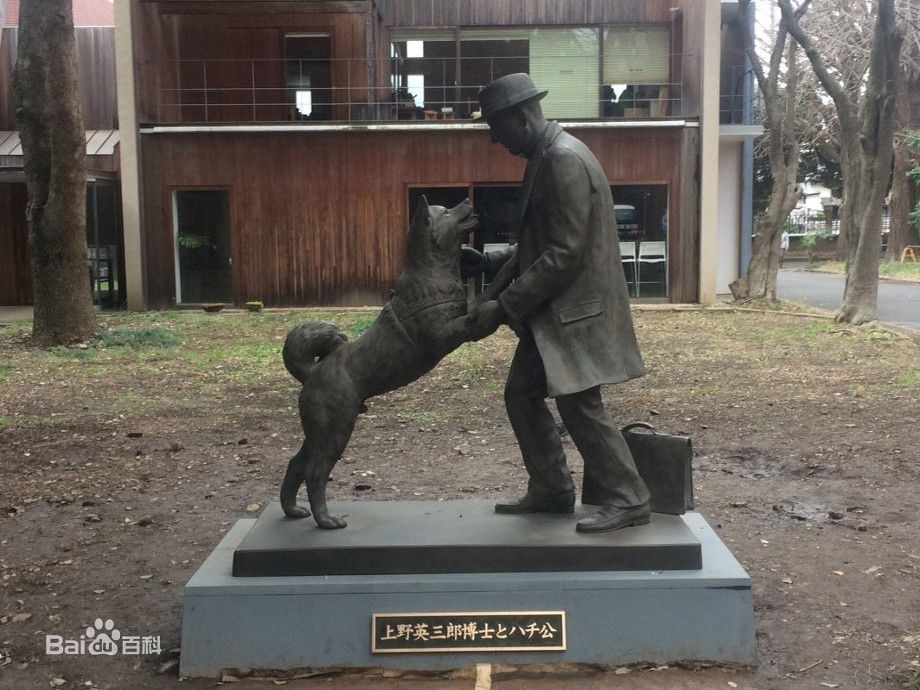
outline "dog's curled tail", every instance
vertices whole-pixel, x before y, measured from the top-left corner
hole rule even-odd
[[[311,366],[348,342],[346,334],[333,323],[322,321],[312,321],[292,329],[287,335],[282,352],[283,360],[286,368],[293,377],[303,383]]]

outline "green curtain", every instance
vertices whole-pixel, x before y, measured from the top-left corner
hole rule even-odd
[[[530,73],[538,89],[550,91],[542,103],[546,117],[559,118],[595,118],[599,116],[600,97],[599,88],[599,38],[597,29],[591,28],[557,29],[553,28],[530,31]]]
[[[604,33],[604,55],[603,84],[639,84],[643,85],[668,84],[670,80],[670,28],[667,24],[658,26],[642,26],[614,27],[606,29]]]

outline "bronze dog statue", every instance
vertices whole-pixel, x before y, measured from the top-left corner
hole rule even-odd
[[[330,322],[312,321],[291,330],[282,349],[285,367],[303,385],[299,398],[299,411],[305,439],[299,451],[290,461],[279,493],[284,514],[292,519],[310,516],[310,511],[295,502],[300,484],[305,484],[314,519],[320,528],[331,529],[346,527],[344,519],[328,514],[326,488],[330,472],[344,451],[366,399],[405,386],[432,370],[440,360],[466,341],[467,292],[460,277],[461,242],[478,223],[468,199],[450,209],[429,205],[423,196],[410,226],[405,269],[390,299],[370,329],[351,343],[339,328]]]

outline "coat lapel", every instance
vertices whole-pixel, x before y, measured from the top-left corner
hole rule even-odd
[[[553,121],[548,123],[542,135],[534,156],[528,163],[522,185],[522,193],[518,218],[519,236],[530,200],[538,170],[548,147],[563,130],[557,122]]]

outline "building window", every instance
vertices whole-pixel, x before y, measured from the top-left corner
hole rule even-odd
[[[481,87],[502,76],[516,72],[528,72],[538,87],[549,92],[543,103],[544,114],[554,118],[640,117],[661,117],[669,114],[669,103],[679,95],[670,83],[670,25],[645,25],[599,29],[590,27],[517,29],[467,29],[448,32],[397,32],[390,46],[394,62],[394,87],[404,100],[411,100],[407,78],[411,74],[424,76],[424,98],[414,97],[416,106],[426,118],[472,117],[478,109],[478,93]]]
[[[425,32],[423,38],[417,34],[402,37],[398,33],[392,36],[391,47],[392,102],[396,105],[398,119],[434,119],[440,116],[445,108],[452,108],[455,100],[456,78],[455,40],[452,32]]]
[[[603,116],[608,117],[663,117],[670,113],[669,103],[677,96],[677,91],[670,83],[670,26],[656,26],[642,26],[612,27],[604,30],[604,52],[602,82]]]
[[[312,113],[312,90],[298,90],[296,93],[295,105],[298,115],[308,119]]]
[[[408,74],[406,80],[406,90],[409,97],[411,97],[416,107],[424,109],[425,105],[425,74]]]
[[[550,91],[543,103],[545,113],[550,117],[583,118],[598,118],[600,111],[598,100],[598,87],[600,80],[598,30],[591,28],[576,28],[572,29],[537,29],[530,34],[530,73],[538,87]]]
[[[480,224],[476,232],[475,247],[481,250],[488,250],[499,245],[505,246],[517,241],[515,234],[517,225],[521,192],[521,185],[476,185],[473,190],[474,209],[479,219]]]
[[[481,88],[495,79],[513,73],[530,71],[529,45],[529,32],[516,32],[505,30],[473,30],[461,32],[459,45],[460,65],[460,85],[456,108],[456,116],[462,118],[469,118],[479,109],[478,94]]]
[[[331,118],[333,98],[331,56],[331,38],[329,34],[297,33],[284,36],[286,102],[291,104],[291,120],[327,120]]]
[[[618,230],[621,260],[631,295],[639,297],[668,297],[668,185],[616,185],[611,187]]]

